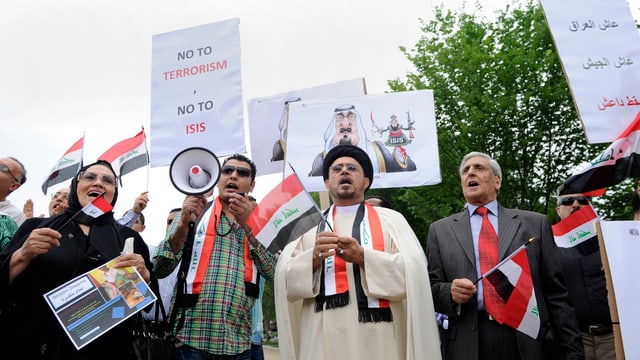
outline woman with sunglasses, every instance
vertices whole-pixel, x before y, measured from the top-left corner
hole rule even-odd
[[[150,282],[152,265],[147,246],[138,233],[117,223],[110,211],[96,217],[86,216],[81,210],[98,196],[102,196],[113,206],[116,202],[118,193],[116,173],[107,161],[99,161],[82,168],[71,183],[67,209],[63,213],[47,218],[30,218],[21,226],[8,246],[0,255],[0,342],[8,346],[19,344],[25,345],[14,351],[16,358],[35,359],[131,359],[130,343],[135,317],[131,317],[108,331],[85,346],[81,350],[77,350],[45,301],[42,295],[74,278],[98,267],[120,255],[128,238],[134,238],[134,253],[125,255],[116,263],[116,267],[134,266],[146,282]],[[157,280],[153,281],[152,290],[157,291]],[[10,358],[5,353],[2,358]]]

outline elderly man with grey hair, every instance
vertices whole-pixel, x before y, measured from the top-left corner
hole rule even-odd
[[[8,215],[20,226],[26,219],[26,215],[19,209],[12,204],[7,198],[8,196],[26,182],[26,170],[23,164],[17,159],[13,157],[0,158],[0,211]]]
[[[580,334],[574,310],[569,301],[549,221],[546,216],[533,212],[506,208],[498,203],[497,198],[502,182],[502,172],[498,163],[488,155],[480,152],[471,152],[464,157],[460,166],[461,188],[468,205],[461,212],[435,222],[428,228],[427,253],[431,286],[436,311],[447,315],[449,322],[444,348],[445,359],[584,359]],[[526,248],[533,288],[532,293],[538,305],[534,317],[538,317],[539,329],[531,336],[504,324],[506,312],[505,303],[498,291],[487,279],[477,280],[490,269],[511,254],[522,245],[529,242],[531,238],[535,239]]]

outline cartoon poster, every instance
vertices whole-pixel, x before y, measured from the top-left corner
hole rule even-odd
[[[362,148],[370,155],[374,169],[374,177],[372,188],[408,187],[437,184],[441,181],[433,93],[430,89],[418,91],[391,93],[339,99],[295,102],[289,105],[286,162],[291,164],[308,191],[326,191],[322,175],[322,166],[325,154],[339,144],[351,144]],[[293,171],[287,166],[284,173],[289,174]]]
[[[140,275],[133,267],[118,268],[114,266],[119,258],[115,258],[107,263],[82,275],[77,277],[45,294],[44,298],[76,348],[80,349],[126,319],[137,313],[157,299]]]
[[[360,78],[303,89],[290,91],[286,93],[248,100],[248,113],[250,137],[250,146],[253,160],[256,165],[258,176],[284,172],[284,156],[286,148],[287,103],[305,100],[352,97],[365,95],[364,78]]]

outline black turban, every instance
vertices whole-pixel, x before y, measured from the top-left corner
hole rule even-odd
[[[335,160],[341,157],[353,157],[363,168],[365,177],[369,179],[369,188],[373,182],[373,165],[367,153],[362,149],[356,146],[350,145],[338,145],[330,150],[326,155],[323,164],[323,177],[325,181],[329,176],[329,169]]]

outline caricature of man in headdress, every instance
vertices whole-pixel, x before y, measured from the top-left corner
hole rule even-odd
[[[315,157],[309,176],[322,176],[322,166],[325,156],[333,147],[344,144],[356,146],[366,151],[373,161],[374,173],[384,172],[415,171],[416,167],[415,163],[408,157],[401,163],[397,161],[381,141],[369,141],[366,134],[366,129],[362,123],[361,118],[354,105],[348,104],[335,108],[332,117],[331,121],[324,134],[325,149]]]

